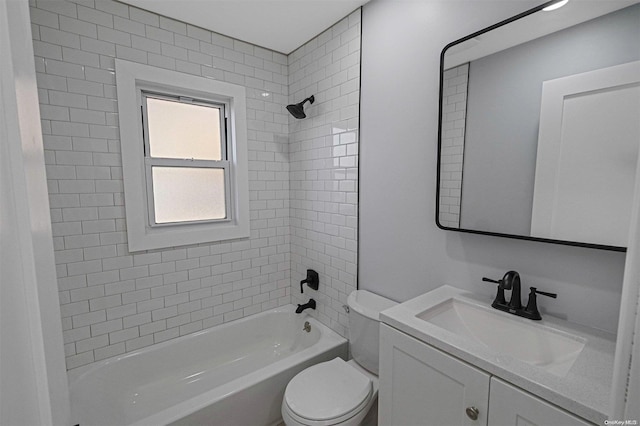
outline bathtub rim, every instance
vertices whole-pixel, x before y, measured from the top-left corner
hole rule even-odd
[[[311,346],[282,359],[237,378],[217,387],[169,407],[161,411],[133,422],[130,426],[154,424],[168,424],[201,409],[226,397],[231,396],[246,388],[283,372],[292,365],[305,361],[319,355],[325,351],[337,348],[344,345],[347,353],[348,340],[306,312],[299,317],[309,322],[320,330],[319,340]],[[84,366],[68,371],[69,386],[71,391],[72,386],[86,375],[94,373],[108,365],[124,359],[162,349],[165,347],[200,337],[221,329],[226,328],[273,313],[293,313],[295,309],[294,305],[288,304],[225,323],[149,346],[127,353],[115,356]]]
[[[122,354],[117,355],[69,370],[67,370],[68,382],[70,385],[81,379],[81,377],[108,364],[156,350],[159,350],[167,346],[199,337],[213,332],[217,330],[248,321],[257,317],[272,313],[288,313],[295,312],[295,305],[288,304],[224,323],[215,325],[211,327],[151,345]],[[343,339],[347,340],[312,316],[308,312],[300,314],[301,318],[311,319],[337,336]]]

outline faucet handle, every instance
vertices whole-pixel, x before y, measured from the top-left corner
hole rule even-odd
[[[536,295],[538,294],[553,298],[557,298],[557,294],[540,291],[535,287],[530,287],[530,291],[527,305],[523,312],[523,316],[530,319],[535,320],[540,320],[541,316],[538,310],[537,304],[537,300]]]
[[[505,299],[504,290],[502,280],[494,280],[483,276],[482,281],[494,283],[498,284],[496,297],[492,303],[492,307],[499,309],[502,309],[498,306],[506,306],[507,303]]]
[[[520,277],[517,271],[508,271],[503,277],[502,279],[498,280],[494,280],[489,278],[483,277],[482,280],[483,281],[495,283],[499,285],[499,288],[506,290],[510,290],[514,287],[519,288],[520,284]]]
[[[307,269],[307,275],[305,279],[300,282],[300,285],[301,293],[303,293],[303,286],[306,282],[311,289],[318,290],[319,286],[319,276],[317,272],[313,270],[309,269]]]
[[[535,287],[530,287],[531,292],[553,298],[557,298],[557,294],[553,293],[545,292],[537,290],[537,288]]]

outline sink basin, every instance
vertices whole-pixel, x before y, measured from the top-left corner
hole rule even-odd
[[[457,299],[451,298],[415,316],[420,319],[482,345],[498,355],[506,355],[538,367],[558,376],[565,376],[580,354],[586,343],[586,339],[561,331],[552,329],[528,320],[523,320],[506,313],[496,311]]]

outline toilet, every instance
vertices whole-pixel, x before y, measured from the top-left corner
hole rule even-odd
[[[297,374],[287,385],[284,396],[281,410],[284,423],[288,426],[326,426],[377,425],[378,368],[379,346],[379,313],[397,304],[393,301],[364,290],[356,290],[348,296],[349,344],[352,360],[347,362],[338,357],[332,360],[314,365]]]

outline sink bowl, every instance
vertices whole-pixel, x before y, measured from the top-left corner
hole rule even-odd
[[[584,338],[515,317],[508,314],[472,304],[458,299],[452,298],[416,315],[420,319],[482,345],[498,355],[507,355],[524,362],[538,367],[558,376],[565,376],[572,366],[584,347],[586,342]]]

